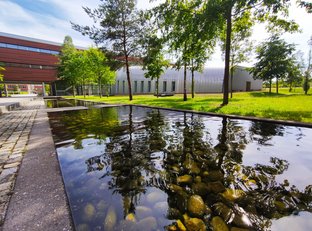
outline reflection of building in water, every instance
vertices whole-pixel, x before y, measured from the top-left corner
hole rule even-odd
[[[223,86],[224,68],[205,68],[202,73],[195,72],[195,93],[218,93],[222,92]],[[183,93],[183,78],[184,80],[183,70],[178,70],[171,68],[166,70],[159,80],[159,93]],[[134,94],[151,94],[155,92],[156,81],[145,78],[144,75],[145,71],[142,70],[143,67],[135,66],[130,68],[132,88]],[[254,80],[252,76],[243,67],[239,67],[234,71],[233,82],[233,91],[247,91],[262,90],[262,80]],[[113,94],[121,95],[128,94],[128,86],[125,69],[120,69],[117,73],[116,84],[111,89]],[[191,73],[188,69],[187,76],[187,91],[191,93]]]

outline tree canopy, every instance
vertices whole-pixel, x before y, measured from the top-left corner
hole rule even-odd
[[[103,0],[96,9],[92,10],[88,7],[84,7],[85,12],[93,19],[95,23],[92,27],[88,26],[83,26],[73,23],[72,24],[73,28],[84,35],[88,35],[97,45],[101,44],[106,46],[106,49],[110,50],[122,55],[122,60],[125,62],[127,78],[128,83],[129,99],[132,100],[132,92],[129,66],[130,64],[129,57],[138,55],[140,52],[140,45],[139,40],[140,40],[144,30],[144,24],[145,20],[137,9],[135,0]]]
[[[278,94],[278,83],[279,79],[284,78],[287,74],[289,69],[295,67],[293,55],[295,48],[294,44],[289,44],[287,43],[277,35],[273,35],[266,41],[261,44],[257,49],[257,62],[254,67],[250,68],[250,73],[252,73],[255,78],[270,82],[270,93],[271,89],[272,80],[275,79],[276,81],[276,90]]]

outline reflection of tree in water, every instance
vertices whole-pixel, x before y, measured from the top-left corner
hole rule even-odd
[[[249,130],[251,138],[255,140],[261,145],[271,145],[271,144],[267,142],[269,141],[275,136],[283,136],[284,128],[282,125],[277,125],[279,124],[261,122],[257,121],[253,121],[251,126]]]
[[[159,159],[158,155],[153,157],[152,153],[158,150],[162,150],[167,143],[163,140],[163,132],[162,128],[164,125],[163,117],[158,110],[148,112],[144,122],[145,126],[143,126],[142,122],[135,122],[133,118],[132,105],[129,108],[129,112],[128,125],[124,124],[122,129],[114,134],[107,145],[107,149],[104,155],[91,158],[85,162],[90,170],[102,170],[101,166],[108,164],[110,169],[107,168],[103,177],[110,176],[109,187],[113,192],[121,195],[123,199],[124,217],[130,213],[135,213],[135,207],[138,203],[141,194],[146,192],[146,188],[149,186],[153,186],[160,187],[161,183],[157,180],[159,177],[159,171],[155,166],[155,160]],[[90,166],[90,164],[94,164],[95,161],[97,167]]]
[[[135,121],[133,114],[133,108],[129,106],[129,115],[128,122],[123,124],[114,123],[108,127],[108,122],[98,121],[101,128],[94,127],[90,131],[75,132],[70,139],[89,136],[84,134],[94,134],[106,142],[105,155],[96,156],[87,160],[88,171],[103,171],[103,177],[110,177],[109,186],[112,191],[121,195],[123,199],[124,217],[130,213],[135,213],[135,208],[139,201],[141,195],[151,186],[165,191],[168,195],[168,205],[167,218],[174,221],[167,229],[172,230],[176,227],[186,226],[189,231],[193,226],[199,230],[213,229],[217,226],[245,228],[253,230],[270,230],[271,220],[297,213],[301,211],[311,211],[312,192],[312,186],[307,186],[305,190],[300,191],[294,186],[290,186],[286,179],[283,183],[278,183],[276,177],[283,174],[288,168],[288,161],[272,157],[269,165],[243,166],[242,161],[243,152],[249,141],[248,133],[235,121],[223,117],[219,132],[217,145],[214,145],[209,132],[209,128],[205,125],[201,116],[194,114],[185,114],[181,117],[165,118],[170,122],[165,122],[161,110],[150,110],[144,117],[144,121]],[[266,144],[275,135],[283,135],[283,127],[272,125],[274,131],[266,131],[267,126],[255,121],[250,129],[251,138],[255,134],[259,144]],[[194,199],[200,197],[205,204],[201,211],[197,212],[190,209]],[[80,130],[80,123],[88,123],[89,118],[81,116],[79,124],[72,122],[71,126],[78,126]],[[110,130],[104,130],[103,126]]]
[[[50,113],[49,115],[50,123],[52,128],[54,141],[56,142],[70,140],[74,140],[73,144],[76,149],[83,149],[82,140],[91,137],[97,139],[100,143],[104,140],[117,128],[119,124],[117,110],[114,106],[110,108],[100,109],[94,109],[75,111],[70,111],[59,113]]]

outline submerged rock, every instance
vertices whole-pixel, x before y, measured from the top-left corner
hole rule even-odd
[[[79,224],[76,229],[78,231],[90,231],[90,229],[88,225],[86,224]]]
[[[151,216],[149,217],[147,217],[143,219],[137,223],[137,230],[152,231],[156,229],[157,227],[157,222],[155,218]]]
[[[154,210],[161,214],[165,214],[164,215],[167,213],[168,207],[168,203],[164,201],[165,202],[159,202],[155,204],[153,208],[154,208]]]
[[[210,181],[220,181],[224,179],[224,174],[220,171],[210,171],[207,177]]]
[[[177,183],[180,184],[191,184],[193,179],[192,180],[192,176],[188,175],[182,175],[184,176],[179,176],[177,179]]]
[[[225,188],[223,184],[219,181],[210,183],[207,184],[210,190],[211,191],[216,194],[219,193],[221,193],[225,191]]]
[[[168,210],[167,217],[166,215],[167,219],[172,220],[176,220],[181,218],[182,217],[181,213],[178,209],[174,208],[169,208]]]
[[[100,200],[97,204],[96,206],[97,210],[101,210],[101,211],[105,210],[108,206],[108,205],[104,200]]]
[[[222,217],[226,222],[232,222],[232,219],[233,221],[235,215],[233,210],[221,202],[220,202],[213,204],[213,208],[215,211],[215,213]]]
[[[201,176],[196,176],[194,180],[196,184],[197,183],[200,183],[202,181]]]
[[[135,214],[134,213],[130,213],[126,216],[125,220],[129,221],[136,222]]]
[[[233,189],[227,188],[221,195],[226,199],[232,201],[234,201],[245,195],[245,192],[242,190],[237,189]]]
[[[157,191],[159,190],[152,192],[147,195],[147,202],[148,202],[152,204],[162,201],[165,201],[167,197],[168,196],[161,191]]]
[[[206,226],[204,222],[200,219],[196,218],[191,218],[185,221],[185,225],[188,231],[206,231]]]
[[[187,231],[186,227],[184,225],[181,221],[182,220],[177,220],[177,226],[179,230],[180,231]]]
[[[144,218],[148,217],[152,215],[152,210],[149,208],[145,206],[137,206],[136,208],[136,212],[135,210],[138,219],[140,220]]]
[[[212,218],[211,225],[212,226],[214,231],[229,231],[229,228],[228,227],[221,217],[217,216],[216,216]]]
[[[200,196],[204,196],[208,194],[210,190],[209,187],[206,183],[198,182],[199,183],[195,183],[192,185],[192,189],[194,193],[200,195]]]
[[[114,226],[115,227],[117,220],[117,216],[115,210],[116,209],[112,206],[110,206],[107,212],[107,213],[104,223],[104,229],[105,231],[109,231],[113,230]]]
[[[188,201],[187,208],[189,213],[194,216],[199,216],[199,217],[204,215],[206,208],[206,207],[202,198],[198,195],[194,195],[190,197]]]
[[[95,209],[94,207],[91,203],[87,203],[87,204],[84,208],[84,219],[89,221],[90,219],[91,221],[94,216],[95,214]]]

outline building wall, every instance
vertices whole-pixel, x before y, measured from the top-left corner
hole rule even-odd
[[[194,76],[195,82],[195,93],[218,93],[222,92],[223,86],[224,68],[205,68],[202,73],[196,72]],[[159,79],[159,93],[183,93],[184,85],[184,75],[183,70],[176,70],[170,68],[165,71],[163,75]],[[150,94],[155,92],[156,81],[145,78],[143,68],[136,66],[138,67],[130,67],[132,90],[133,94]],[[233,91],[246,91],[247,82],[250,82],[250,90],[262,90],[262,81],[254,80],[250,74],[247,71],[240,67],[234,72],[233,83]],[[124,69],[117,70],[116,84],[112,88],[112,93],[117,95],[128,94],[128,85],[126,77],[126,73]],[[191,93],[191,73],[188,69],[187,74],[187,92]],[[148,87],[150,83],[151,87]]]
[[[34,82],[39,83],[44,82],[49,83],[53,82],[57,80],[57,73],[56,69],[58,60],[57,55],[61,48],[61,44],[40,40],[19,36],[12,35],[4,33],[0,33],[0,62],[4,64],[6,70],[3,72],[4,76],[4,80],[7,82]]]

